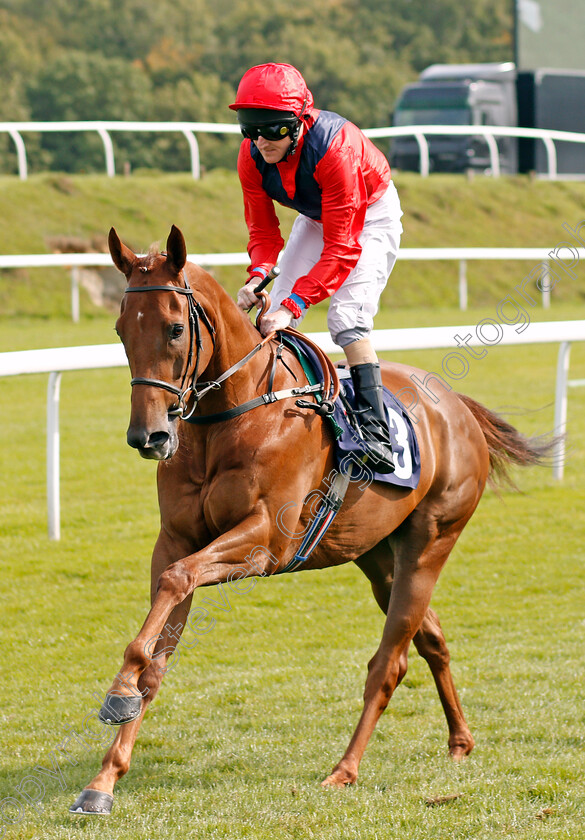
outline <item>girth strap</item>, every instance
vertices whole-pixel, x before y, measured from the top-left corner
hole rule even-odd
[[[327,494],[323,499],[301,544],[294,556],[284,568],[276,573],[280,574],[295,571],[306,562],[313,551],[322,539],[335,518],[343,503],[352,475],[354,464],[350,463],[346,473],[337,472],[331,484]]]

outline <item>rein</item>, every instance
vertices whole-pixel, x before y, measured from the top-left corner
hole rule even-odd
[[[333,413],[333,405],[339,394],[339,379],[333,364],[313,342],[294,329],[286,328],[283,333],[296,336],[307,343],[316,353],[321,364],[325,382],[305,385],[273,392],[272,387],[278,361],[286,365],[282,358],[283,343],[279,344],[270,376],[268,392],[239,405],[214,414],[194,416],[193,413],[183,419],[190,423],[199,425],[226,421],[263,405],[267,405],[288,398],[314,394],[326,394],[320,404],[297,399],[296,406],[312,409],[322,416],[327,416]],[[267,337],[239,362],[197,394],[202,395],[212,388],[220,386],[220,382],[239,369],[266,343],[273,338],[274,333]]]
[[[333,415],[335,402],[339,396],[340,388],[338,373],[333,363],[320,347],[305,335],[292,328],[285,328],[282,333],[293,336],[310,347],[319,360],[324,382],[313,385],[300,386],[274,392],[272,388],[276,367],[279,360],[286,364],[282,359],[283,343],[279,344],[270,376],[268,392],[239,405],[221,412],[205,415],[194,416],[195,406],[188,417],[183,418],[189,423],[198,425],[223,422],[241,415],[262,405],[268,405],[286,398],[315,394],[325,395],[320,403],[297,399],[295,404],[299,407],[314,410],[321,416]],[[196,392],[197,400],[210,389],[219,388],[222,382],[242,367],[267,343],[278,334],[271,333],[241,360],[230,368],[215,381],[211,383],[206,383],[206,387]],[[263,299],[263,305],[257,317],[257,325],[270,305],[269,295],[262,291],[257,294]]]

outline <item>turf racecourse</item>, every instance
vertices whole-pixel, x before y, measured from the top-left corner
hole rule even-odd
[[[583,749],[585,745],[583,563],[585,480],[585,389],[571,389],[569,407],[569,459],[563,483],[554,482],[548,469],[515,472],[522,493],[488,491],[443,571],[433,599],[450,644],[454,674],[477,746],[467,761],[456,766],[447,758],[447,729],[429,671],[413,651],[408,672],[369,743],[355,788],[324,792],[318,784],[342,754],[359,715],[367,662],[378,644],[383,622],[365,579],[354,566],[259,581],[249,593],[231,594],[228,610],[211,588],[195,594],[194,606],[205,599],[216,624],[195,648],[183,651],[143,724],[129,775],[118,785],[113,814],[109,819],[71,817],[66,810],[99,766],[103,747],[87,749],[76,738],[119,666],[122,649],[140,625],[148,605],[148,564],[158,522],[153,463],[143,461],[124,444],[130,394],[127,372],[119,370],[64,374],[61,392],[62,466],[62,541],[50,544],[46,536],[45,473],[45,376],[0,380],[1,605],[3,650],[0,763],[1,837],[138,839],[249,838],[450,840],[454,838],[584,838]],[[557,346],[490,349],[486,358],[474,362],[460,389],[505,414],[526,434],[551,429]],[[97,318],[74,326],[65,321],[2,321],[0,350],[111,341],[113,319]],[[443,351],[398,354],[397,359],[436,369]],[[493,312],[437,313],[434,323],[473,323]],[[585,378],[585,346],[572,347],[571,378]],[[557,318],[585,318],[584,309],[550,311]],[[429,314],[412,311],[406,317],[413,324],[429,321]],[[69,736],[69,758],[58,749]],[[41,801],[34,807],[22,794]]]

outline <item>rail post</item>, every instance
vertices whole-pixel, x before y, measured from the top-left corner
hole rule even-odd
[[[80,270],[78,266],[73,266],[71,270],[71,303],[72,319],[74,323],[79,323],[80,315],[80,297],[79,288]]]
[[[106,166],[106,170],[108,177],[115,177],[115,165],[113,144],[108,131],[101,127],[96,129],[102,141],[104,148]]]
[[[26,151],[25,145],[21,135],[17,130],[11,129],[9,133],[16,147],[18,163],[19,176],[20,180],[27,180],[28,173]]]
[[[555,142],[550,136],[541,136],[545,147],[547,159],[548,175],[549,179],[553,180],[557,180],[557,158]]]
[[[187,140],[189,145],[191,157],[191,168],[193,179],[200,179],[200,159],[198,142],[192,131],[186,129],[182,132]]]
[[[496,178],[500,176],[500,171],[499,152],[496,140],[493,135],[486,134],[485,137],[488,147],[490,158],[491,173],[492,177]]]
[[[429,153],[428,142],[424,134],[417,132],[414,135],[419,147],[420,169],[420,175],[423,177],[428,177],[430,167],[429,160]]]
[[[466,261],[464,258],[459,261],[459,308],[463,311],[467,310],[468,304],[468,290],[467,286]]]
[[[47,392],[47,489],[48,511],[48,535],[50,540],[60,540],[60,445],[59,412],[61,372],[52,372],[49,376]]]
[[[571,342],[564,341],[560,343],[558,355],[555,400],[554,432],[557,437],[553,458],[553,477],[561,481],[564,475],[565,441],[564,436],[566,432],[568,400],[568,380]]]
[[[543,279],[545,280],[542,287],[542,305],[544,309],[550,308],[550,303],[551,299],[550,292],[551,287],[550,284],[550,264],[549,260],[545,260],[546,272]]]

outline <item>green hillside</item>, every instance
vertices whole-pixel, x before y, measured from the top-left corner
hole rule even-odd
[[[183,230],[190,253],[244,252],[247,240],[239,186],[235,172],[214,169],[199,182],[186,175],[151,174],[109,179],[103,176],[48,174],[22,182],[12,177],[0,178],[0,254],[48,253],[65,240],[76,250],[84,244],[88,250],[104,250],[108,228],[115,226],[123,240],[136,250],[145,250],[154,241],[164,242],[173,222]],[[554,247],[568,237],[562,223],[575,227],[585,216],[585,183],[535,181],[525,177],[494,179],[478,177],[471,181],[462,176],[437,175],[424,179],[412,174],[399,174],[396,179],[404,212],[403,247],[482,246]],[[70,310],[67,269],[0,271],[0,314],[11,317],[27,315],[68,315]],[[457,263],[402,262],[397,265],[382,299],[383,308],[430,307],[457,306]],[[534,266],[529,262],[469,262],[470,307],[491,306],[511,291]],[[585,267],[578,266],[575,278],[563,277],[553,292],[553,301],[580,304],[585,293]],[[213,270],[220,282],[233,292],[243,277],[244,267]],[[85,317],[99,317],[101,310],[85,298],[81,306]],[[281,214],[285,234],[295,214],[283,210]]]

